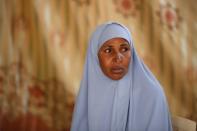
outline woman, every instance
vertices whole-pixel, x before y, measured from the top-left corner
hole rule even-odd
[[[130,32],[125,26],[115,22],[110,22],[99,26],[93,34],[90,40],[88,51],[85,64],[83,77],[81,83],[80,88],[75,107],[72,124],[71,131],[172,131],[171,123],[168,109],[164,93],[159,83],[138,56],[134,48],[133,41]]]

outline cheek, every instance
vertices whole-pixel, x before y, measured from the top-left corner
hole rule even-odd
[[[104,69],[108,69],[111,65],[110,62],[111,64],[111,59],[107,57],[106,57],[102,59],[102,65],[106,68]]]
[[[125,66],[129,66],[129,65],[131,58],[131,54],[130,53],[126,55],[125,54],[125,58],[124,62]]]
[[[111,59],[110,58],[105,56],[106,57],[100,57],[99,60],[100,65],[102,70],[106,72],[108,69],[109,71],[109,69],[111,65]]]

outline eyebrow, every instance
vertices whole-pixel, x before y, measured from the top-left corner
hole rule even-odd
[[[129,43],[123,43],[119,46],[124,47],[122,46],[127,46],[128,45],[130,47]],[[102,47],[114,47],[111,45],[105,45]]]
[[[130,47],[129,43],[123,43],[119,46],[127,46],[128,45]]]

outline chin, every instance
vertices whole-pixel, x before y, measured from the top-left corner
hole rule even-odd
[[[110,78],[113,80],[118,80],[122,79],[124,75],[120,75],[118,76],[111,76]]]

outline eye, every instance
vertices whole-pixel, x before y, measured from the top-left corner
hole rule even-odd
[[[122,49],[121,47],[121,52],[126,52],[131,49],[128,47],[123,47]]]
[[[103,51],[106,53],[111,53],[112,51],[112,49],[108,48]]]

